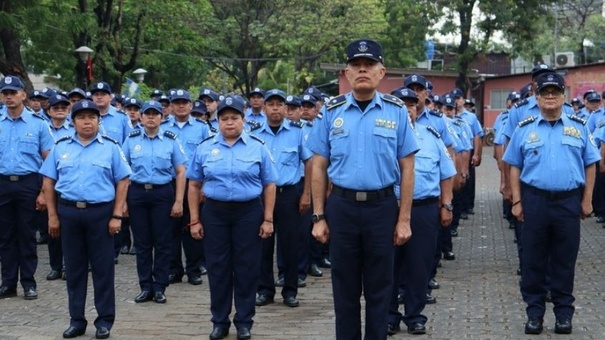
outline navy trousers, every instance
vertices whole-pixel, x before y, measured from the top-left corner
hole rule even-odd
[[[174,191],[170,184],[155,186],[149,190],[138,184],[132,183],[129,188],[127,200],[131,218],[131,224],[136,252],[137,271],[141,290],[163,292],[168,285],[171,249],[172,221],[170,214],[174,201]]]
[[[522,256],[522,276],[521,291],[523,298],[527,305],[526,310],[528,317],[543,317],[545,313],[545,298],[547,289],[550,289],[554,306],[553,310],[556,318],[563,319],[567,318],[571,319],[574,313],[574,304],[575,299],[573,295],[575,268],[580,240],[581,194],[562,199],[554,200],[535,194],[531,191],[522,189],[522,201],[524,217],[522,232],[523,251]],[[547,283],[547,274],[550,274],[550,279]]]
[[[365,340],[381,340],[387,338],[387,319],[393,281],[393,235],[398,213],[397,201],[395,195],[374,201],[360,202],[331,194],[326,201],[326,213],[328,225],[330,229],[330,254],[332,262],[331,271],[336,324],[336,338],[340,340],[354,340],[362,338],[361,323],[361,310],[360,299],[363,290],[366,305]]]
[[[36,287],[34,276],[38,261],[37,252],[36,231],[38,227],[37,218],[37,213],[35,209],[35,201],[40,189],[37,173],[25,176],[20,176],[18,181],[11,181],[4,177],[0,178],[0,263],[2,278],[2,285],[12,289],[16,287],[20,278],[22,287]]]
[[[90,263],[94,292],[94,303],[98,316],[93,324],[98,328],[103,327],[112,328],[115,318],[115,270],[113,249],[114,237],[108,232],[108,224],[113,211],[113,202],[109,202],[82,209],[58,203],[58,211],[61,227],[62,241],[67,279],[67,287],[69,310],[71,319],[70,325],[84,330],[88,324],[85,315],[85,308],[88,280],[88,269]]]
[[[259,232],[264,216],[262,204],[259,199],[241,203],[231,202],[220,202],[208,198],[202,209],[201,220],[204,230],[204,245],[210,292],[210,306],[212,317],[211,321],[216,326],[229,327],[231,323],[229,318],[232,306],[234,300],[236,312],[233,321],[236,327],[252,327],[255,313],[255,299],[260,275],[261,243]]]

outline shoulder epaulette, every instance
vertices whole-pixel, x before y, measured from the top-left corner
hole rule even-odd
[[[256,121],[252,120],[246,122],[248,123],[246,124],[250,125],[250,131],[254,131],[262,127],[262,124]]]
[[[208,124],[209,129],[212,133],[216,133],[219,131],[209,123]]]
[[[123,114],[123,115],[127,115],[124,111],[120,110],[116,110],[117,112]]]
[[[327,110],[330,110],[343,104],[346,102],[346,97],[345,95],[341,95],[332,99],[328,102],[325,104]]]
[[[55,141],[55,144],[59,144],[57,143],[65,141],[68,140],[69,140],[73,137],[69,135],[65,136],[64,136]]]
[[[290,126],[299,127],[297,128],[302,128],[305,124],[304,122],[300,121],[296,122],[294,121],[290,121]]]
[[[429,113],[435,116],[439,117],[443,117],[443,113],[437,110],[430,110]]]
[[[141,135],[141,131],[140,129],[136,129],[132,131],[131,131],[128,136],[129,137],[135,137]]]
[[[32,111],[32,116],[33,116],[39,119],[44,120],[45,120],[44,117],[43,117],[39,114],[35,112]]]
[[[453,124],[458,126],[462,126],[463,123],[459,120],[453,120],[452,122]]]
[[[523,120],[518,123],[518,127],[521,127],[533,122],[537,119],[536,118],[535,116],[531,116]]]
[[[322,120],[321,119],[323,118],[323,114],[320,112],[319,112],[316,117],[316,119]]]
[[[258,137],[254,135],[249,135],[252,139],[256,140],[262,144],[265,144],[265,142],[261,139]]]
[[[199,144],[201,144],[205,142],[214,138],[214,135],[210,136],[209,136],[205,138],[201,141],[200,142]]]
[[[508,108],[507,110],[502,111],[501,114],[508,114],[509,112]]]
[[[208,124],[208,122],[200,118],[197,118],[196,116],[195,121],[206,124]]]
[[[426,126],[427,130],[428,130],[432,133],[438,138],[441,138],[441,135],[434,127],[430,126]]]
[[[605,126],[605,121],[600,122],[597,126],[597,128],[601,128],[601,127]]]
[[[564,105],[569,107],[573,107],[572,106],[570,103],[566,102],[564,102]]]
[[[528,104],[528,102],[529,102],[527,98],[525,99],[524,99],[521,101],[516,103],[515,106],[516,107],[520,107],[524,105]]]
[[[106,135],[102,135],[102,139],[103,138],[116,144],[118,144],[120,143],[116,140]]]
[[[164,132],[164,136],[165,136],[171,139],[175,140],[177,139],[177,135],[174,132],[167,130],[165,131]]]
[[[570,119],[580,123],[583,125],[586,125],[587,121],[586,120],[579,117],[575,115],[568,114],[567,117],[570,118]]]
[[[386,101],[394,104],[400,107],[402,107],[406,104],[399,98],[388,94],[382,94],[382,98]]]

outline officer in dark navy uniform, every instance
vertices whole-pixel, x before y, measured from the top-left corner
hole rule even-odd
[[[73,106],[71,115],[76,131],[75,135],[59,139],[39,171],[44,177],[43,184],[44,194],[48,203],[49,235],[56,237],[61,235],[62,239],[67,277],[67,287],[70,318],[70,326],[63,334],[63,338],[73,338],[84,334],[87,327],[85,308],[89,263],[93,281],[95,309],[98,315],[94,323],[97,330],[95,336],[98,340],[108,338],[115,319],[115,270],[113,250],[114,246],[114,236],[120,232],[128,186],[128,177],[131,171],[117,141],[109,137],[99,134],[100,111],[96,104],[87,100],[82,100]]]
[[[237,329],[237,339],[250,339],[255,311],[255,297],[260,275],[261,240],[271,236],[273,232],[273,216],[275,200],[275,184],[277,176],[270,153],[259,138],[243,132],[244,121],[243,102],[229,95],[220,103],[217,111],[220,133],[204,140],[196,150],[187,172],[190,187],[188,196],[191,219],[189,226],[192,237],[204,240],[211,298],[210,306],[214,328],[210,335],[210,339],[222,339],[228,335],[231,322],[229,316],[234,300],[236,312],[233,321]],[[200,201],[200,190],[206,198],[201,214],[198,208]]]
[[[166,303],[165,290],[168,285],[169,270],[171,257],[172,221],[171,217],[180,217],[183,213],[183,203],[185,187],[185,164],[187,160],[184,150],[174,133],[160,129],[162,118],[162,108],[160,103],[154,100],[143,103],[141,118],[144,130],[136,130],[130,133],[123,146],[125,156],[132,169],[127,200],[136,252],[137,270],[141,292],[134,300],[136,304],[154,299],[155,303]],[[176,187],[171,184],[174,175]]]
[[[330,255],[332,262],[332,281],[336,322],[336,338],[341,339],[362,339],[360,299],[363,290],[366,303],[365,339],[386,339],[388,310],[393,282],[393,244],[401,245],[411,238],[410,215],[414,183],[414,155],[418,147],[409,123],[409,118],[403,102],[394,96],[378,93],[376,88],[386,72],[383,62],[382,46],[371,40],[356,40],[348,45],[345,75],[352,89],[351,93],[339,96],[326,103],[322,112],[322,118],[316,122],[308,139],[308,148],[315,153],[312,163],[313,235],[323,243],[330,237]],[[398,182],[401,186],[401,206],[399,210],[393,187]],[[333,185],[326,203],[328,177]]]
[[[543,329],[543,318],[545,313],[546,281],[547,268],[550,276],[549,288],[552,296],[553,308],[556,320],[554,333],[567,334],[572,333],[573,301],[574,272],[580,241],[580,219],[592,214],[592,194],[595,177],[595,164],[600,158],[595,142],[584,120],[572,114],[565,114],[563,108],[565,101],[565,90],[564,79],[556,73],[542,74],[537,79],[537,94],[535,98],[537,105],[528,110],[529,117],[519,123],[512,136],[503,158],[511,167],[510,178],[512,193],[512,211],[516,218],[523,222],[522,242],[523,246],[521,293],[527,305],[526,310],[528,320],[525,326],[525,334],[540,334]]]
[[[0,179],[0,262],[2,281],[0,288],[0,299],[17,296],[16,288],[19,279],[24,290],[24,299],[29,300],[38,298],[36,281],[34,277],[38,260],[36,246],[36,210],[45,208],[44,196],[40,191],[38,170],[54,143],[47,124],[44,119],[27,109],[23,103],[26,98],[23,82],[17,77],[8,75],[0,81],[0,89],[6,105],[6,112],[0,118]]]

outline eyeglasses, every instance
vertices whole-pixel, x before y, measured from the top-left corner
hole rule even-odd
[[[544,90],[540,90],[539,92],[539,96],[543,97],[554,96],[552,97],[557,97],[561,95],[563,91],[559,90],[549,90],[551,91]]]

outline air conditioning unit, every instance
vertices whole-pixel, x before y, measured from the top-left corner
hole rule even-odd
[[[559,68],[566,67],[570,67],[575,66],[575,56],[574,52],[560,52],[555,54],[555,66]]]

